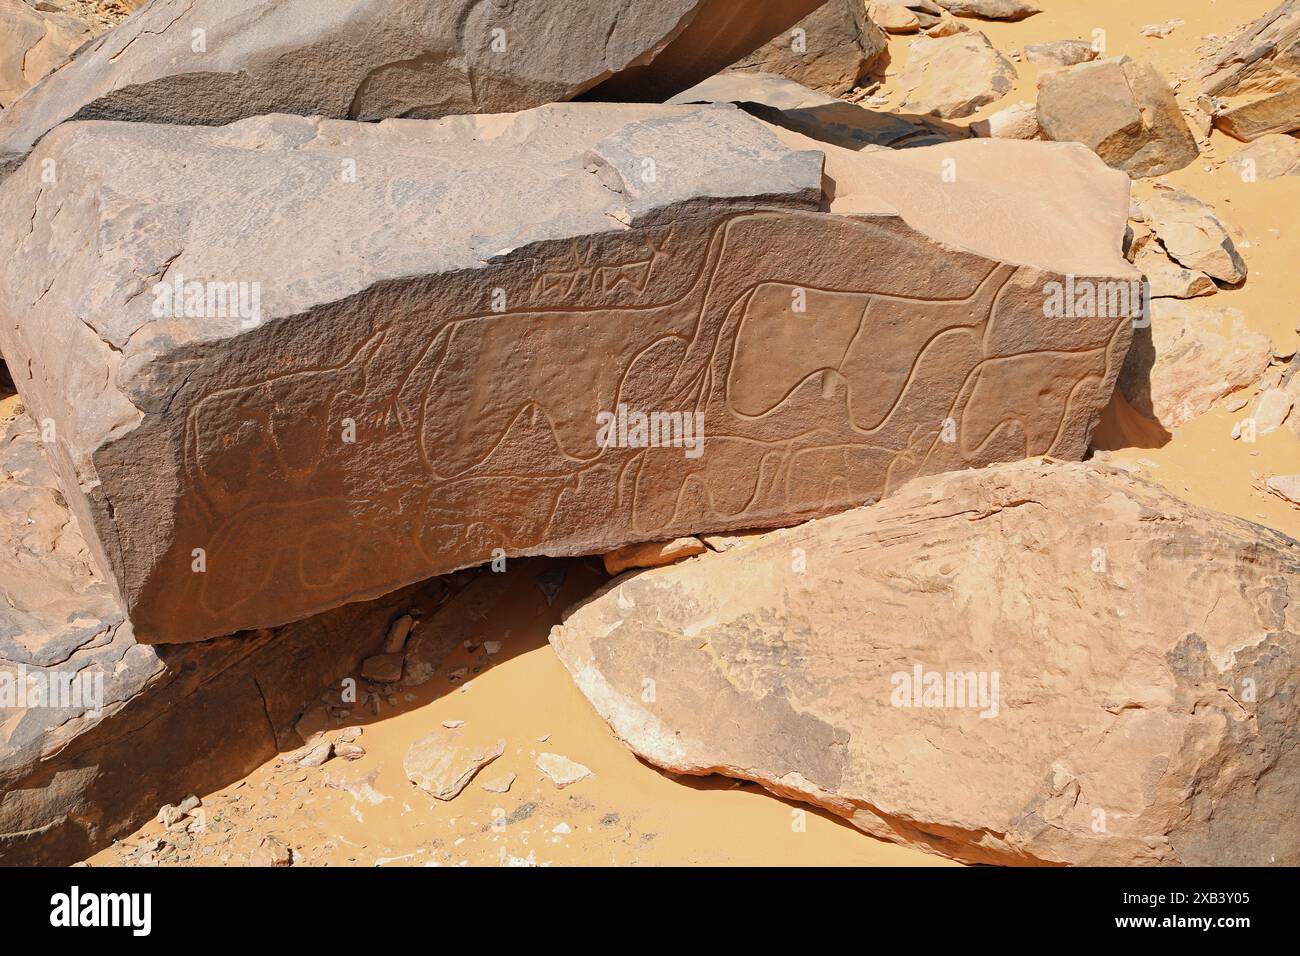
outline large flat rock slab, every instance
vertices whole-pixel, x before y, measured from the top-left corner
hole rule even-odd
[[[1129,184],[1078,146],[982,141],[861,155],[770,128],[732,107],[567,105],[506,116],[364,124],[273,115],[217,129],[110,123],[67,124],[44,139],[32,161],[0,188],[0,232],[17,237],[17,254],[0,276],[1,345],[33,416],[52,425],[54,462],[93,552],[145,642],[189,641],[288,622],[496,556],[590,554],[702,532],[779,526],[874,499],[914,475],[1044,453],[1080,458],[1132,336],[1127,312],[1044,320],[1046,303],[1068,274],[1128,288],[1138,275],[1119,255]],[[41,182],[47,157],[61,170],[56,184]],[[962,172],[953,183],[940,181],[949,160]],[[822,195],[824,168],[836,183],[834,197]]]
[[[673,773],[726,775],[756,781],[777,794],[824,807],[875,836],[971,863],[1129,865],[1294,865],[1299,861],[1300,701],[1300,542],[1248,522],[1203,510],[1121,472],[1086,465],[1033,461],[919,479],[877,505],[766,535],[740,548],[618,578],[553,629],[550,642],[593,706],[637,755]]]
[[[213,126],[274,112],[366,121],[397,117],[422,118],[522,110],[591,93],[602,99],[661,99],[683,90],[743,57],[820,5],[821,0],[642,0],[615,4],[604,0],[515,0],[509,4],[458,0],[157,0],[81,53],[72,64],[0,118],[0,179],[19,163],[49,130],[69,119],[100,119]]]

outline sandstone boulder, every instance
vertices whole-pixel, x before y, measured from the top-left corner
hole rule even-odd
[[[998,20],[1019,21],[1042,11],[1024,0],[934,0],[937,4],[956,16]]]
[[[907,62],[897,80],[904,98],[900,104],[901,109],[948,118],[965,117],[1005,95],[1013,86],[1017,75],[1014,66],[996,50],[983,33],[971,31],[940,37],[924,37],[910,42]]]
[[[707,78],[757,48],[819,6],[822,0],[650,0],[616,4],[603,0],[516,0],[508,5],[468,0],[360,0],[323,4],[318,0],[158,0],[97,41],[75,63],[0,118],[0,177],[19,163],[51,128],[72,118],[218,126],[256,115],[278,112],[359,120],[438,117],[454,114],[512,112],[589,93],[603,99],[661,99]]]
[[[971,124],[972,128],[978,136],[1027,140],[1037,139],[1042,132],[1037,120],[1036,108],[1034,104],[1022,101],[1005,108],[991,115],[986,119]]]
[[[1249,330],[1240,309],[1217,307],[1202,300],[1151,299],[1149,327],[1137,329],[1118,384],[1125,398],[1137,411],[1170,429],[1200,415],[1224,397],[1254,384],[1271,362],[1272,342],[1267,335]]]
[[[921,24],[916,12],[910,9],[900,0],[893,0],[893,2],[878,2],[867,3],[867,12],[872,21],[889,34],[906,34],[919,32]]]
[[[1268,180],[1288,175],[1300,175],[1300,137],[1282,134],[1267,134],[1237,150],[1228,160],[1229,165],[1246,181]]]
[[[830,0],[782,35],[775,38],[733,66],[733,70],[781,75],[809,87],[834,95],[844,94],[859,86],[869,75],[882,69],[888,58],[888,43],[884,32],[869,19],[863,0]]]
[[[1196,507],[1126,474],[1085,464],[1027,462],[919,479],[877,505],[770,534],[754,546],[620,579],[574,611],[551,633],[552,646],[594,708],[638,756],[673,773],[726,775],[757,782],[778,795],[822,806],[871,835],[970,863],[1126,865],[1294,865],[1299,861],[1300,735],[1300,543],[1277,532]]]
[[[1234,285],[1246,280],[1248,270],[1226,228],[1210,206],[1183,190],[1162,187],[1140,203],[1141,210],[1152,230],[1173,259],[1187,268],[1199,271],[1223,282]]]
[[[1046,135],[1053,140],[1080,142],[1094,150],[1108,164],[1137,178],[1161,175],[1187,166],[1199,155],[1195,139],[1179,108],[1173,93],[1163,77],[1150,65],[1119,57],[1083,63],[1065,69],[1048,71],[1039,76],[1038,119]]]
[[[1065,67],[1095,60],[1099,54],[1087,40],[1061,40],[1030,44],[1024,46],[1024,56],[1028,62],[1041,65]]]
[[[1147,279],[1151,298],[1175,298],[1184,299],[1215,294],[1218,290],[1213,280],[1203,272],[1190,270],[1173,261],[1153,235],[1148,234],[1135,241],[1132,262]]]
[[[151,648],[137,643],[106,582],[97,574],[85,543],[59,491],[36,426],[23,417],[0,438],[0,865],[70,865],[135,830],[166,804],[227,785],[279,753],[299,746],[295,724],[322,690],[342,676],[355,675],[361,659],[378,647],[395,610],[435,600],[438,588],[406,589],[369,604],[355,604],[285,628],[184,647]]]
[[[1300,0],[1283,0],[1277,7],[1250,25],[1216,57],[1204,67],[1198,77],[1201,90],[1214,100],[1214,125],[1239,140],[1250,141],[1266,135],[1300,130]]]
[[[1079,147],[974,139],[930,149],[855,153],[778,132],[733,108],[569,104],[503,117],[367,124],[272,115],[217,129],[114,123],[68,124],[45,137],[30,163],[0,187],[0,232],[18,237],[18,255],[0,276],[1,349],[23,373],[17,384],[35,418],[52,422],[55,456],[69,501],[144,642],[192,641],[287,622],[505,554],[597,554],[638,541],[789,523],[855,505],[914,474],[1041,453],[1080,457],[1129,344],[1129,311],[1043,322],[1066,277],[1126,292],[1137,275],[1119,255],[1129,185]],[[46,157],[62,171],[55,186],[40,181]],[[790,256],[794,249],[836,249],[836,255]],[[836,193],[822,196],[824,167]]]
[[[82,23],[69,15],[38,10],[22,0],[0,0],[0,109],[7,108],[32,85],[65,63],[78,48],[92,37],[91,31]]]

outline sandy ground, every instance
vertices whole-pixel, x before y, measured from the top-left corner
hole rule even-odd
[[[720,779],[673,779],[639,762],[617,741],[578,693],[544,641],[563,606],[596,588],[602,577],[589,563],[571,561],[564,593],[549,607],[531,572],[513,571],[500,614],[482,622],[481,640],[504,642],[497,658],[464,650],[418,695],[410,695],[363,729],[364,757],[308,770],[274,761],[216,794],[203,794],[205,830],[168,834],[156,823],[91,859],[92,865],[171,863],[242,864],[264,835],[274,835],[295,849],[298,862],[317,865],[626,864],[943,865],[941,859],[875,841],[830,816],[803,811],[754,787]],[[1251,445],[1230,439],[1236,415],[1216,410],[1178,429],[1164,447],[1141,447],[1149,430],[1126,408],[1114,408],[1096,444],[1184,498],[1300,536],[1300,510],[1257,490],[1260,476],[1300,471],[1300,443],[1286,428]],[[1208,201],[1244,240],[1238,243],[1251,271],[1244,289],[1219,293],[1216,304],[1240,308],[1252,328],[1269,334],[1282,354],[1300,346],[1300,273],[1295,267],[1300,178],[1246,183],[1222,163],[1241,145],[1216,133],[1203,159],[1165,179]],[[1031,42],[1071,38],[1092,39],[1094,28],[1105,29],[1108,55],[1125,54],[1154,62],[1171,80],[1192,76],[1206,34],[1226,35],[1275,4],[1270,0],[1041,0],[1046,12],[1015,25],[969,21],[1006,54]],[[507,741],[506,752],[454,801],[441,804],[407,782],[400,765],[408,746],[445,720],[459,720]],[[535,767],[540,752],[562,754],[591,768],[593,776],[560,791]],[[1038,67],[1021,62],[1019,87],[972,120],[1034,95]],[[1187,21],[1164,40],[1140,37],[1141,26],[1177,17]],[[518,775],[508,794],[487,793],[479,783],[507,771]],[[906,63],[908,37],[892,39],[892,75]],[[448,675],[458,667],[468,668],[468,684],[451,683]],[[1152,189],[1150,181],[1135,183],[1135,197]]]
[[[500,653],[490,657],[479,643],[450,657],[432,681],[363,727],[359,742],[367,753],[355,761],[335,759],[316,769],[274,761],[216,794],[203,795],[204,829],[186,834],[154,824],[91,859],[92,865],[171,863],[243,865],[265,834],[295,849],[296,861],[309,865],[593,865],[620,864],[943,865],[944,860],[870,839],[835,818],[769,796],[758,787],[716,777],[673,779],[641,763],[609,733],[545,642],[566,606],[587,596],[606,579],[590,562],[568,560],[565,587],[550,606],[537,582],[537,563],[518,562],[503,576],[500,611],[475,629],[474,642],[501,641]],[[442,804],[407,781],[401,765],[409,746],[445,721],[457,721],[507,743],[504,755],[483,770],[455,800]],[[535,765],[540,753],[558,753],[590,768],[592,776],[560,791]],[[480,784],[512,772],[518,776],[507,794],[487,792]],[[155,853],[159,838],[176,847]],[[465,681],[454,677],[464,667]]]

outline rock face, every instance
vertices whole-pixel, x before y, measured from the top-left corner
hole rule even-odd
[[[1166,174],[1190,164],[1198,155],[1195,139],[1177,105],[1174,94],[1161,75],[1150,65],[1120,57],[1079,64],[1066,69],[1047,71],[1039,76],[1038,120],[1046,135],[1053,140],[1080,142],[1092,149],[1108,164],[1137,178]]]
[[[750,547],[622,579],[572,612],[550,641],[589,701],[639,756],[676,774],[723,773],[826,808],[872,835],[971,863],[1127,865],[1294,865],[1300,861],[1300,746],[1300,698],[1293,692],[1300,672],[1300,543],[1262,527],[1200,509],[1122,473],[1081,464],[1025,463],[917,480],[877,505],[772,534]]]
[[[814,9],[822,0],[642,0],[614,5],[604,0],[520,0],[506,5],[469,0],[361,0],[323,4],[316,0],[158,0],[98,41],[72,65],[0,120],[0,178],[20,162],[50,129],[72,118],[215,126],[275,112],[360,120],[439,117],[454,114],[510,112],[573,98],[605,83],[600,99],[658,98],[690,87],[752,51]]]
[[[63,14],[40,11],[22,0],[0,0],[0,109],[7,108],[32,85],[65,63],[78,48],[93,36],[88,28],[74,18]]]
[[[963,32],[946,36],[921,38],[910,42],[908,59],[898,81],[904,96],[899,109],[948,118],[966,117],[1009,92],[1017,78],[1014,66],[995,49],[984,34],[977,32]]]
[[[377,648],[396,609],[410,606],[423,591],[411,588],[368,604],[353,605],[279,630],[219,640],[199,646],[153,648],[137,644],[105,581],[98,577],[45,458],[37,429],[25,418],[13,423],[0,441],[0,865],[68,865],[87,856],[151,819],[162,805],[180,800],[185,794],[219,789],[299,741],[293,726],[318,692],[340,676],[354,674],[361,658]]]
[[[1211,207],[1183,190],[1161,188],[1141,204],[1141,209],[1152,229],[1172,258],[1186,268],[1202,272],[1215,279],[1234,285],[1246,280],[1248,270],[1226,229]]]
[[[884,32],[869,19],[863,0],[830,0],[784,34],[775,38],[735,65],[732,69],[745,72],[761,72],[783,76],[809,87],[834,95],[844,94],[852,90],[888,60],[888,42]]]
[[[1205,302],[1152,298],[1150,327],[1137,329],[1118,384],[1123,394],[1135,409],[1169,429],[1197,417],[1227,395],[1254,384],[1269,365],[1273,346],[1269,336],[1249,330],[1239,309],[1219,308]]]
[[[0,233],[18,237],[16,264],[0,274],[0,309],[18,321],[0,328],[0,344],[33,417],[53,427],[53,453],[69,503],[144,642],[192,641],[286,622],[506,554],[585,554],[692,533],[775,526],[853,506],[915,475],[1041,453],[1081,457],[1132,334],[1126,311],[1043,322],[1067,275],[1124,292],[1136,274],[1119,255],[1129,187],[1081,148],[975,139],[939,148],[857,154],[803,139],[792,149],[761,123],[732,108],[570,104],[504,117],[364,124],[273,115],[215,129],[123,123],[65,124],[0,189]],[[836,194],[827,214],[821,192],[825,155],[834,153]],[[60,169],[57,185],[40,181],[46,157]],[[793,249],[835,248],[835,256],[789,256]],[[950,158],[963,170],[954,183],[940,180]],[[339,235],[342,218],[367,228]]]
[[[1285,0],[1274,9],[1253,23],[1214,60],[1207,65],[1198,78],[1202,91],[1214,100],[1214,125],[1240,140],[1251,141],[1266,135],[1300,130],[1300,0]]]

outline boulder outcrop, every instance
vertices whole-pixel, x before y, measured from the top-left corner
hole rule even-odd
[[[1277,7],[1250,25],[1204,68],[1198,78],[1202,92],[1211,98],[1214,125],[1239,140],[1252,141],[1266,135],[1300,130],[1300,0],[1283,0]]]
[[[274,115],[215,129],[130,123],[69,123],[44,138],[31,162],[0,187],[0,232],[17,237],[16,254],[0,275],[1,344],[31,414],[51,427],[51,450],[72,510],[144,643],[192,641],[282,624],[504,554],[596,554],[639,541],[791,523],[878,497],[914,475],[1045,453],[1080,458],[1128,348],[1131,314],[1104,291],[1130,292],[1138,274],[1119,256],[1129,185],[1080,147],[974,139],[930,149],[854,153],[771,128],[733,108],[575,104],[507,116],[367,124]],[[1096,291],[1085,308],[1062,300],[1085,287]],[[61,170],[56,184],[41,181],[47,157]]]
[[[378,648],[392,618],[413,605],[434,608],[448,591],[442,582],[398,592],[372,603],[353,605],[280,629],[182,647],[149,647],[137,643],[107,584],[97,572],[59,490],[36,425],[22,417],[0,439],[0,865],[70,865],[152,819],[160,806],[222,787],[274,756],[303,742],[294,728],[322,690],[343,676],[356,675],[361,659]]]
[[[642,758],[675,774],[720,774],[754,781],[781,796],[821,806],[874,836],[970,863],[1029,865],[1295,865],[1300,859],[1300,745],[1300,696],[1300,543],[1278,532],[1196,507],[1125,473],[1089,465],[1031,461],[916,480],[876,505],[770,534],[748,547],[618,578],[553,629],[550,642],[586,697],[619,738]]]
[[[0,179],[21,162],[39,140],[62,121],[91,119],[216,126],[267,113],[289,113],[360,121],[516,111],[574,98],[602,87],[597,98],[661,100],[704,79],[753,51],[821,4],[821,0],[645,0],[611,5],[607,0],[519,0],[505,5],[474,0],[361,0],[323,4],[318,0],[157,0],[78,55],[76,62],[0,118]]]
[[[1122,56],[1081,63],[1065,69],[1046,71],[1039,76],[1038,119],[1045,134],[1052,140],[1079,142],[1094,150],[1106,163],[1137,178],[1161,175],[1183,168],[1198,157],[1197,143],[1166,80],[1151,66]]]

